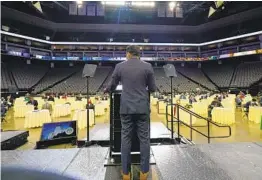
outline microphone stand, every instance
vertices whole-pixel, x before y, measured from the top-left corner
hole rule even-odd
[[[87,107],[86,105],[87,113],[87,139],[84,146],[87,147],[91,146],[92,144],[92,142],[90,140],[89,135],[90,137],[89,128],[89,76],[86,77],[87,87]]]

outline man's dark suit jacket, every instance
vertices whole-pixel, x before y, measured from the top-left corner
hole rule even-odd
[[[153,68],[149,63],[142,61],[138,59],[131,59],[124,62],[117,64],[114,71],[112,75],[112,79],[108,86],[105,90],[111,92],[115,90],[120,81],[123,87],[121,97],[120,110],[120,114],[149,114],[150,112],[149,92],[153,92],[156,91],[156,88]]]

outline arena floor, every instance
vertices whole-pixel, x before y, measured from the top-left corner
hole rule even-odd
[[[211,143],[232,142],[262,142],[262,132],[260,129],[259,124],[255,124],[247,121],[249,120],[243,118],[240,109],[237,109],[235,115],[236,113],[236,123],[233,125],[231,125],[232,131],[232,136],[228,138],[218,139],[211,139]],[[24,118],[14,118],[14,114],[13,109],[10,109],[6,117],[6,122],[3,122],[1,126],[4,131],[9,130],[25,130],[24,125]],[[30,128],[29,131],[28,143],[17,149],[34,149],[36,142],[40,139],[41,128]],[[156,122],[162,122],[165,124],[165,115],[159,115],[155,106],[151,106],[151,121]],[[223,128],[211,127],[211,135],[216,136],[220,136],[227,135],[227,129]],[[193,132],[193,141],[197,144],[206,144],[208,139],[201,135]],[[107,112],[104,116],[96,117],[96,123],[109,123],[109,113]],[[190,134],[190,129],[184,126],[181,126],[181,135],[189,138]],[[86,129],[78,130],[78,139],[82,139],[86,138]],[[71,115],[66,117],[54,118],[53,121],[56,122],[70,120],[72,119]],[[60,148],[71,148],[72,146],[70,143],[65,145],[59,145],[48,148],[53,149]],[[202,132],[207,132],[207,128],[205,127],[196,128]]]

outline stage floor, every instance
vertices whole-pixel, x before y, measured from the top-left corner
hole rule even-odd
[[[233,143],[231,144],[177,145],[172,145],[152,146],[152,151],[156,160],[156,165],[152,166],[151,167],[150,179],[155,180],[175,180],[173,179],[186,180],[196,179],[205,180],[239,180],[243,179],[262,180],[262,143]],[[3,166],[11,166],[10,165],[36,169],[43,171],[49,171],[72,177],[75,179],[92,180],[117,180],[116,178],[120,177],[120,167],[109,167],[105,168],[104,165],[108,151],[108,148],[104,148],[97,146],[93,147],[80,149],[78,148],[53,150],[52,149],[42,150],[27,150],[21,151],[17,150],[11,151],[2,151],[1,165]]]

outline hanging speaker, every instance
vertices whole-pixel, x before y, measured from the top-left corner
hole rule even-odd
[[[82,75],[82,77],[94,77],[94,75],[96,71],[97,65],[91,64],[85,64]]]
[[[167,64],[163,66],[165,73],[166,76],[169,77],[177,77],[177,75],[175,67],[173,64]]]

